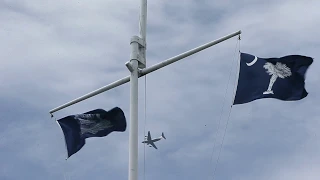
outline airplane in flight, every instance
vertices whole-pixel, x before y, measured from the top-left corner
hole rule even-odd
[[[148,147],[152,147],[152,146],[156,149],[157,149],[156,145],[153,143],[162,139],[166,139],[163,133],[162,134],[159,138],[152,139],[150,133],[150,131],[148,131],[148,136],[145,136],[145,138],[146,140],[141,143],[146,143],[146,144],[150,146]]]

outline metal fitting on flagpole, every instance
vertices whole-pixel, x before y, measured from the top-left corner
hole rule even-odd
[[[130,61],[125,63],[126,66],[131,73],[132,71],[133,73],[134,69],[132,65],[132,60],[137,60],[138,62],[138,67],[141,68],[145,68],[145,59],[143,57],[142,50],[145,46],[145,43],[142,38],[141,38],[137,36],[133,36],[131,39],[130,43],[131,47]]]
[[[134,70],[132,66],[131,61],[130,63],[129,61],[125,63],[126,66],[130,72],[133,72]]]
[[[130,61],[133,60],[137,60],[138,62],[138,67],[143,69],[144,68],[146,67],[146,60],[144,56],[145,52],[145,48],[146,44],[145,45],[145,40],[137,36],[133,36],[131,39],[130,46],[131,44],[131,50]],[[127,64],[126,66],[128,67]]]
[[[138,60],[138,62],[140,58],[139,49],[139,44],[140,38],[137,36],[133,36],[131,39],[130,46],[131,44],[131,48],[130,61],[134,60]]]

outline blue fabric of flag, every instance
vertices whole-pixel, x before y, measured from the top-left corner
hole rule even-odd
[[[299,55],[290,55],[278,58],[260,58],[256,56],[250,54],[244,53],[240,53],[240,67],[237,88],[233,105],[247,103],[258,99],[267,98],[274,98],[279,100],[288,101],[293,101],[300,100],[306,97],[308,93],[305,88],[305,78],[306,72],[314,60],[310,57]]]
[[[125,116],[123,111],[119,107],[115,107],[109,111],[106,111],[102,109],[98,109],[87,112],[82,114],[70,115],[61,119],[57,120],[64,134],[66,146],[68,153],[68,158],[80,150],[85,144],[85,139],[92,137],[103,137],[109,134],[114,131],[123,132],[126,130],[127,125]]]

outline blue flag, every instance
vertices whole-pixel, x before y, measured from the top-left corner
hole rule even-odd
[[[95,137],[103,137],[109,134],[114,131],[124,132],[126,129],[126,119],[123,111],[119,107],[115,107],[109,111],[106,111],[102,109],[98,109],[81,114],[71,115],[58,120],[57,120],[64,134],[67,149],[68,153],[68,158],[77,152],[84,146],[86,138]]]
[[[309,57],[298,55],[291,55],[278,58],[261,58],[245,53],[241,53],[240,62],[240,69],[238,82],[237,89],[235,97],[234,104],[241,104],[250,102],[258,99],[267,98],[273,98],[285,101],[291,101],[300,100],[306,97],[308,94],[305,88],[305,75],[308,68],[312,63],[313,59]]]

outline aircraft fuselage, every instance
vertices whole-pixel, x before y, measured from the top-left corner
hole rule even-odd
[[[156,142],[162,139],[160,138],[155,138],[157,139],[148,140],[150,141],[147,140],[142,142],[142,143],[146,143],[149,144],[151,142]]]

